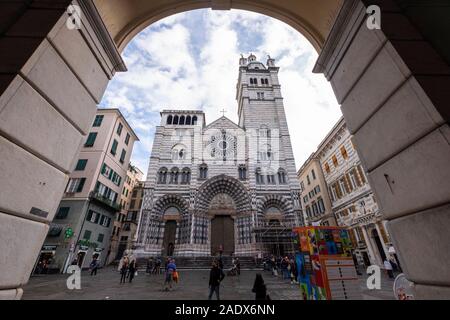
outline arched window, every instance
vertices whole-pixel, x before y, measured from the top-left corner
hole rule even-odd
[[[191,116],[187,116],[186,119],[186,123],[184,124],[188,125],[191,125]]]
[[[266,144],[262,146],[261,145],[259,153],[259,160],[262,161],[269,161],[273,159],[274,158],[273,155],[272,149],[270,145],[271,144]]]
[[[167,168],[163,167],[158,172],[158,184],[166,184],[167,182]]]
[[[208,172],[208,168],[206,164],[203,164],[199,166],[199,179],[202,180],[206,180],[207,178]]]
[[[265,82],[265,84],[268,85],[269,83],[268,79],[266,77]]]
[[[181,144],[176,144],[172,149],[171,156],[172,160],[185,160],[186,158],[186,148],[185,146]]]
[[[255,174],[256,180],[256,184],[264,184],[264,179],[261,173],[261,169],[259,168],[257,168]]]
[[[197,116],[193,116],[192,121],[192,125],[197,125]]]
[[[247,169],[244,165],[240,165],[238,169],[239,177],[240,180],[246,180],[247,178]]]
[[[171,115],[169,115],[167,119],[167,124],[170,125],[171,125],[173,120],[173,116]]]
[[[171,169],[170,176],[170,182],[168,183],[173,184],[178,184],[178,181],[179,169],[175,167]]]
[[[179,125],[184,125],[185,123],[185,116],[181,116],[179,121]]]
[[[286,184],[287,182],[286,178],[286,174],[285,170],[280,168],[278,172],[278,178],[279,184]]]
[[[181,184],[190,184],[191,174],[191,172],[189,168],[184,168],[182,171]]]
[[[179,118],[177,114],[175,117],[174,115],[173,123],[174,125],[178,125]]]
[[[253,85],[254,84],[253,79],[254,78],[250,78],[250,84]]]

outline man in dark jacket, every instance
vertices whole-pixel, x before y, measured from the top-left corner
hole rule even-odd
[[[212,298],[213,293],[215,292],[218,301],[219,299],[220,301],[220,284],[223,279],[224,279],[225,275],[223,272],[223,270],[219,268],[218,263],[214,260],[210,273],[209,286],[210,290],[208,299],[211,300]]]

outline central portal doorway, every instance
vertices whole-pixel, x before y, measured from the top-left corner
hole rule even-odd
[[[173,256],[175,245],[176,234],[177,222],[174,220],[168,220],[165,224],[164,234],[163,245],[164,250],[163,254],[167,256]]]
[[[225,215],[219,215],[214,217],[211,221],[211,254],[216,255],[220,253],[221,246],[223,250],[223,255],[230,255],[234,252],[235,248],[234,235],[234,221],[231,216]]]

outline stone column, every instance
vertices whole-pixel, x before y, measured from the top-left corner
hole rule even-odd
[[[375,227],[379,237],[381,243],[383,247],[383,250],[387,258],[388,257],[390,256],[388,250],[387,246],[382,235],[382,233],[379,226],[377,222],[375,222]]]
[[[379,202],[383,218],[388,220],[388,226],[392,240],[407,278],[415,283],[415,299],[435,299],[450,298],[450,234],[447,229],[450,224],[450,133],[448,108],[450,80],[450,67],[441,54],[428,41],[405,14],[406,9],[410,12],[409,1],[396,1],[388,0],[368,1],[350,0],[345,2],[317,62],[314,72],[323,72],[331,83],[354,141],[363,165],[368,173],[369,182]],[[368,28],[366,6],[377,3],[381,9],[381,30]],[[432,7],[439,9],[436,1],[426,1],[426,5],[415,11],[418,17]],[[449,31],[441,28],[434,32],[448,35]],[[429,25],[423,19],[422,32]],[[449,10],[442,6],[442,10]]]
[[[0,184],[0,251],[3,257],[0,261],[0,299],[21,298],[23,285],[27,282],[49,228],[68,180],[68,175],[73,169],[81,145],[89,131],[99,103],[108,82],[116,71],[124,71],[125,67],[97,12],[91,2],[75,3],[80,6],[82,14],[78,24],[67,24],[69,16],[65,10],[71,1],[11,1],[0,3],[0,11],[8,13],[9,20],[0,22],[0,176],[3,180]]]

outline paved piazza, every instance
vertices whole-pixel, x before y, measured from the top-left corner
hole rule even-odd
[[[107,299],[122,300],[154,300],[158,299],[177,300],[207,300],[209,270],[180,270],[180,283],[174,286],[173,290],[168,292],[163,291],[163,275],[148,275],[142,272],[131,283],[119,284],[120,274],[114,269],[110,267],[105,269],[101,269],[96,276],[91,277],[88,272],[83,272],[81,280],[81,290],[69,290],[66,286],[67,275],[40,275],[31,277],[28,285],[24,287],[24,300],[103,300]],[[243,270],[239,277],[226,276],[222,284],[220,297],[224,300],[254,300],[254,295],[251,290],[255,276],[259,271],[249,271]],[[262,273],[268,288],[268,292],[273,300],[300,300],[299,285],[291,285],[289,281],[273,276],[267,271]],[[361,298],[366,300],[393,299],[392,288],[393,281],[388,279],[383,275],[381,290],[369,291],[365,286],[365,279],[361,277]]]

